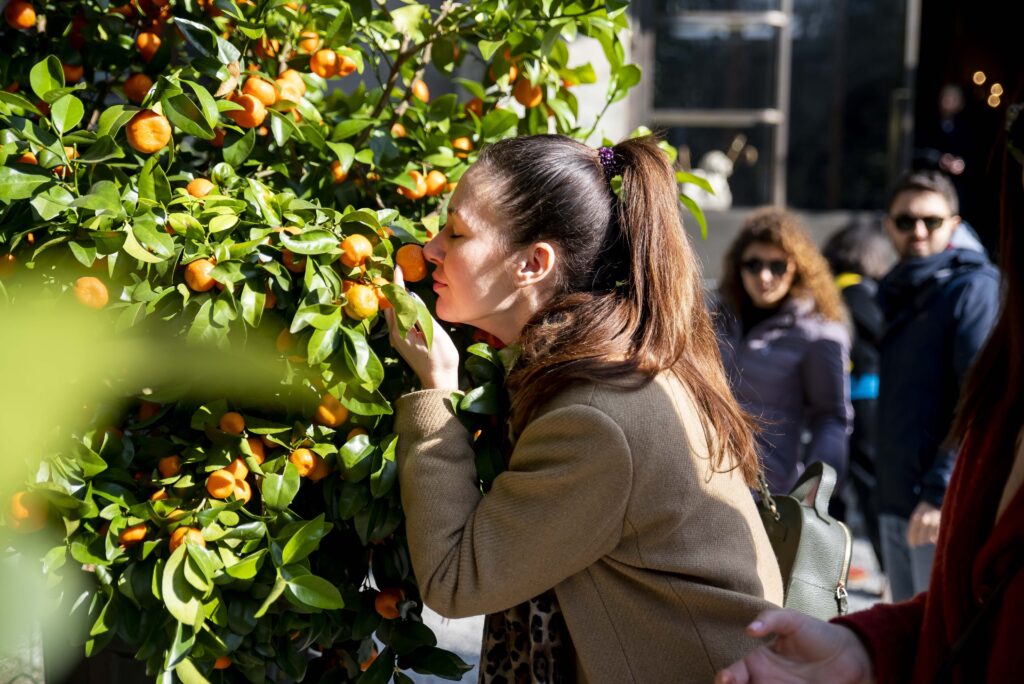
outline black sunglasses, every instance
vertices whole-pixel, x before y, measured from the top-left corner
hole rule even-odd
[[[788,269],[788,262],[783,260],[774,260],[766,261],[755,258],[744,260],[741,264],[741,268],[748,273],[752,275],[760,275],[766,267],[774,277],[779,277],[785,274]]]
[[[906,233],[912,232],[915,228],[918,221],[923,222],[928,232],[932,232],[938,229],[950,217],[930,216],[916,216],[908,214],[901,214],[890,217],[894,225],[898,231]]]

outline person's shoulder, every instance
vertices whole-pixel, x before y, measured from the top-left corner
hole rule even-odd
[[[829,319],[813,308],[800,310],[795,319],[794,330],[809,342],[830,341],[849,343],[849,331],[845,322]]]
[[[999,271],[993,263],[984,254],[970,250],[958,250],[951,266],[951,272],[943,285],[943,289],[947,294],[957,298],[964,293],[973,292],[998,292],[1000,277]]]

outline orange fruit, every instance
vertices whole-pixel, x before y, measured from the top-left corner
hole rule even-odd
[[[484,104],[482,99],[477,97],[469,101],[465,106],[465,111],[468,113],[472,113],[479,117],[483,117],[483,106]]]
[[[306,85],[301,73],[293,69],[286,69],[280,73],[275,82],[280,82],[282,81],[293,84],[298,91],[300,96],[306,94]]]
[[[0,280],[10,277],[15,272],[17,265],[17,258],[12,254],[7,254],[0,257]]]
[[[139,423],[147,421],[155,416],[160,411],[160,404],[148,401],[141,400],[137,412],[137,419]]]
[[[9,517],[11,526],[19,532],[26,533],[36,532],[44,526],[48,512],[48,505],[45,500],[38,495],[30,492],[20,491],[12,495],[9,507]]]
[[[215,661],[213,667],[216,670],[220,670],[225,669],[231,666],[232,661],[229,657],[225,655],[220,655]]]
[[[368,431],[360,427],[356,427],[349,432],[346,437],[346,441],[351,441],[354,437],[362,435],[368,435]]]
[[[260,438],[252,436],[247,438],[247,443],[253,454],[254,460],[261,465],[265,462],[265,452],[264,445]]]
[[[339,184],[345,181],[348,176],[348,172],[343,167],[343,166],[339,160],[335,160],[330,166],[332,178],[334,184]]]
[[[224,432],[236,436],[240,436],[245,429],[245,421],[242,415],[236,412],[231,411],[222,415],[219,422],[219,428]]]
[[[147,527],[145,523],[141,523],[125,528],[119,535],[119,540],[120,546],[125,548],[143,541],[146,537],[147,531]]]
[[[289,460],[297,469],[300,476],[305,477],[312,471],[316,464],[316,460],[320,457],[309,449],[305,448],[298,448],[289,455]]]
[[[165,489],[161,488],[153,493],[150,497],[150,501],[158,501],[165,500],[169,499],[169,496]]]
[[[170,537],[169,548],[172,553],[183,544],[195,545],[205,548],[206,544],[202,534],[198,528],[184,526],[176,528],[172,533]]]
[[[272,106],[277,101],[277,91],[273,84],[261,78],[253,76],[248,78],[245,83],[242,90],[243,94],[250,95],[254,97],[267,107]]]
[[[187,184],[186,189],[191,196],[198,198],[206,197],[215,187],[213,183],[207,179],[203,178],[195,178]]]
[[[99,309],[105,307],[109,300],[109,295],[106,285],[96,277],[88,276],[77,278],[74,288],[74,294],[76,298],[81,304],[90,308]]]
[[[156,33],[150,32],[141,32],[136,39],[136,46],[144,62],[151,61],[160,48],[162,40]]]
[[[390,283],[384,277],[377,277],[373,278],[372,282],[374,285],[374,292],[378,299],[378,308],[382,310],[385,309],[394,308],[386,297],[381,287]]]
[[[285,80],[280,78],[275,80],[275,84],[280,92],[279,97],[279,109],[286,111],[293,111],[298,103],[302,99],[303,91],[294,81]],[[287,101],[294,104],[284,105],[280,104],[281,101]]]
[[[426,177],[426,194],[429,196],[437,196],[443,192],[447,183],[447,177],[441,172],[437,170],[431,170]]]
[[[75,83],[81,80],[84,75],[84,68],[82,65],[62,64],[62,71],[63,71],[66,83]]]
[[[364,661],[360,662],[360,670],[364,672],[371,666],[378,656],[378,652],[375,644],[371,649],[371,653],[369,657]]]
[[[430,96],[430,92],[426,83],[420,79],[415,79],[411,86],[412,96],[424,103],[429,102]]]
[[[320,36],[314,31],[305,31],[300,34],[299,46],[301,51],[308,53],[312,53],[316,51],[320,44]]]
[[[179,474],[181,470],[181,458],[177,455],[172,455],[170,456],[166,456],[159,459],[157,469],[163,478],[168,478],[173,477]]]
[[[38,161],[35,155],[30,150],[21,154],[16,160],[17,163],[27,164],[34,165],[38,165]]]
[[[404,592],[397,588],[388,588],[380,590],[375,598],[375,611],[382,617],[386,619],[396,619],[400,617],[400,612],[397,606],[404,598]]]
[[[378,312],[379,304],[376,292],[371,286],[357,284],[352,286],[346,294],[347,302],[344,307],[344,312],[350,317],[356,320],[361,320],[373,317]]]
[[[253,51],[259,58],[264,59],[275,57],[279,51],[280,45],[279,41],[276,39],[271,39],[264,36],[253,46]]]
[[[185,281],[188,287],[194,291],[199,292],[206,292],[213,288],[216,282],[210,274],[216,264],[213,260],[205,258],[201,258],[191,262],[186,266],[185,273]]]
[[[322,49],[315,52],[310,58],[310,71],[325,79],[331,78],[338,73],[339,61],[338,54],[332,50],[328,49]]]
[[[403,124],[399,122],[395,122],[392,126],[390,130],[393,137],[398,138],[402,138],[406,137],[407,133],[406,129]]]
[[[285,267],[290,271],[294,273],[299,273],[305,271],[306,257],[296,255],[289,250],[283,248],[282,253],[282,261]]]
[[[423,249],[419,245],[411,244],[406,244],[399,248],[395,254],[395,264],[402,269],[404,280],[408,282],[417,282],[425,278],[427,274],[427,269],[426,262],[423,255]]]
[[[138,112],[125,127],[127,139],[130,146],[137,151],[144,154],[150,154],[165,148],[172,138],[172,130],[169,121],[162,115],[150,109],[146,109]]]
[[[236,480],[243,480],[248,476],[249,472],[248,467],[243,459],[239,457],[233,460],[224,470],[226,470],[234,476]]]
[[[328,392],[323,395],[319,405],[314,416],[314,422],[327,427],[336,428],[346,422],[349,416],[349,411],[334,395]]]
[[[286,328],[280,331],[275,341],[275,348],[280,353],[284,353],[291,349],[294,344],[294,339],[289,330]]]
[[[344,54],[338,53],[337,75],[340,77],[345,77],[357,70],[357,64],[353,59]]]
[[[233,491],[235,498],[247,503],[251,500],[252,494],[252,489],[248,482],[242,479],[235,479],[234,491]]]
[[[455,153],[455,156],[461,158],[466,158],[468,152],[473,150],[473,144],[470,138],[464,136],[456,138],[452,142],[453,149],[461,151]]]
[[[214,129],[214,137],[209,141],[212,146],[220,148],[223,147],[225,139],[226,134],[224,129],[219,127]]]
[[[415,169],[407,172],[408,176],[414,181],[414,188],[409,188],[402,186],[398,187],[398,193],[410,200],[416,200],[420,199],[426,195],[427,189],[426,181],[422,173]]]
[[[12,0],[7,6],[4,11],[4,17],[9,26],[17,30],[22,30],[34,27],[36,23],[36,13],[31,3],[20,0]]]
[[[211,497],[219,499],[227,499],[230,495],[234,493],[236,480],[230,472],[223,469],[212,472],[208,477],[206,485],[206,490]]]
[[[344,265],[350,268],[355,268],[364,264],[367,258],[371,257],[373,250],[373,246],[369,239],[360,234],[354,234],[348,236],[341,242],[340,247],[342,254],[340,259]]]
[[[323,458],[317,455],[317,457],[313,469],[309,472],[307,476],[311,481],[318,482],[325,478],[332,472],[331,469]]]
[[[141,104],[153,85],[153,80],[145,74],[141,73],[134,73],[123,83],[123,88],[126,98],[130,101],[136,104]]]
[[[239,126],[247,129],[260,127],[267,115],[266,108],[261,100],[249,94],[243,94],[230,97],[231,101],[241,106],[242,110],[232,110],[224,113]]]
[[[516,82],[513,91],[514,99],[528,109],[538,106],[543,100],[543,89],[538,85],[534,85],[526,78]]]

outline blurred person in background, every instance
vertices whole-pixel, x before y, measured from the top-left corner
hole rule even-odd
[[[954,247],[952,241],[960,223],[956,191],[947,176],[937,171],[912,171],[899,178],[890,195],[885,223],[886,231],[901,260],[879,284],[879,302],[886,320],[880,347],[881,354],[876,478],[882,551],[893,600],[902,601],[927,588],[941,517],[940,512],[955,460],[956,448],[942,443],[949,431],[966,373],[996,319],[999,295],[999,273],[982,252]]]
[[[879,281],[893,266],[897,257],[880,226],[864,223],[855,223],[840,230],[830,237],[823,250],[852,321],[853,329],[851,352],[850,391],[854,414],[850,442],[848,478],[877,560],[884,569],[878,523],[877,504],[875,500],[875,468],[877,433],[877,403],[879,388],[879,344],[884,324],[884,317],[876,299]],[[846,506],[842,497],[833,497],[831,511],[837,519],[846,520]],[[851,567],[851,580],[855,578]]]
[[[759,446],[770,491],[788,493],[806,465],[819,460],[834,467],[841,479],[846,469],[849,429],[852,417],[848,377],[850,337],[847,327],[847,315],[825,259],[803,229],[795,214],[768,207],[749,216],[726,254],[716,320],[723,359],[733,392],[743,407],[762,423]],[[809,433],[809,442],[803,444],[803,432]]]
[[[1020,648],[1024,625],[1024,471],[1024,272],[1024,238],[1018,229],[1024,219],[1024,120],[1018,107],[1010,107],[1008,152],[1002,181],[1000,262],[1007,286],[1002,291],[1002,310],[990,337],[969,372],[949,441],[962,441],[961,454],[942,510],[945,518],[956,523],[942,526],[933,574],[927,591],[901,604],[884,604],[825,623],[787,609],[765,611],[747,628],[749,636],[776,636],[770,644],[760,647],[716,676],[715,684],[796,684],[804,682],[903,684],[970,684],[1020,681],[1024,666],[1024,649]]]

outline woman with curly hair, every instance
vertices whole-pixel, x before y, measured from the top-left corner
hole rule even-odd
[[[792,213],[772,208],[757,211],[747,219],[726,255],[721,286],[718,322],[720,348],[733,392],[743,407],[763,424],[758,441],[769,486],[773,492],[789,492],[805,465],[819,460],[833,466],[841,479],[846,468],[849,430],[852,418],[848,377],[850,340],[846,312],[826,261]]]

